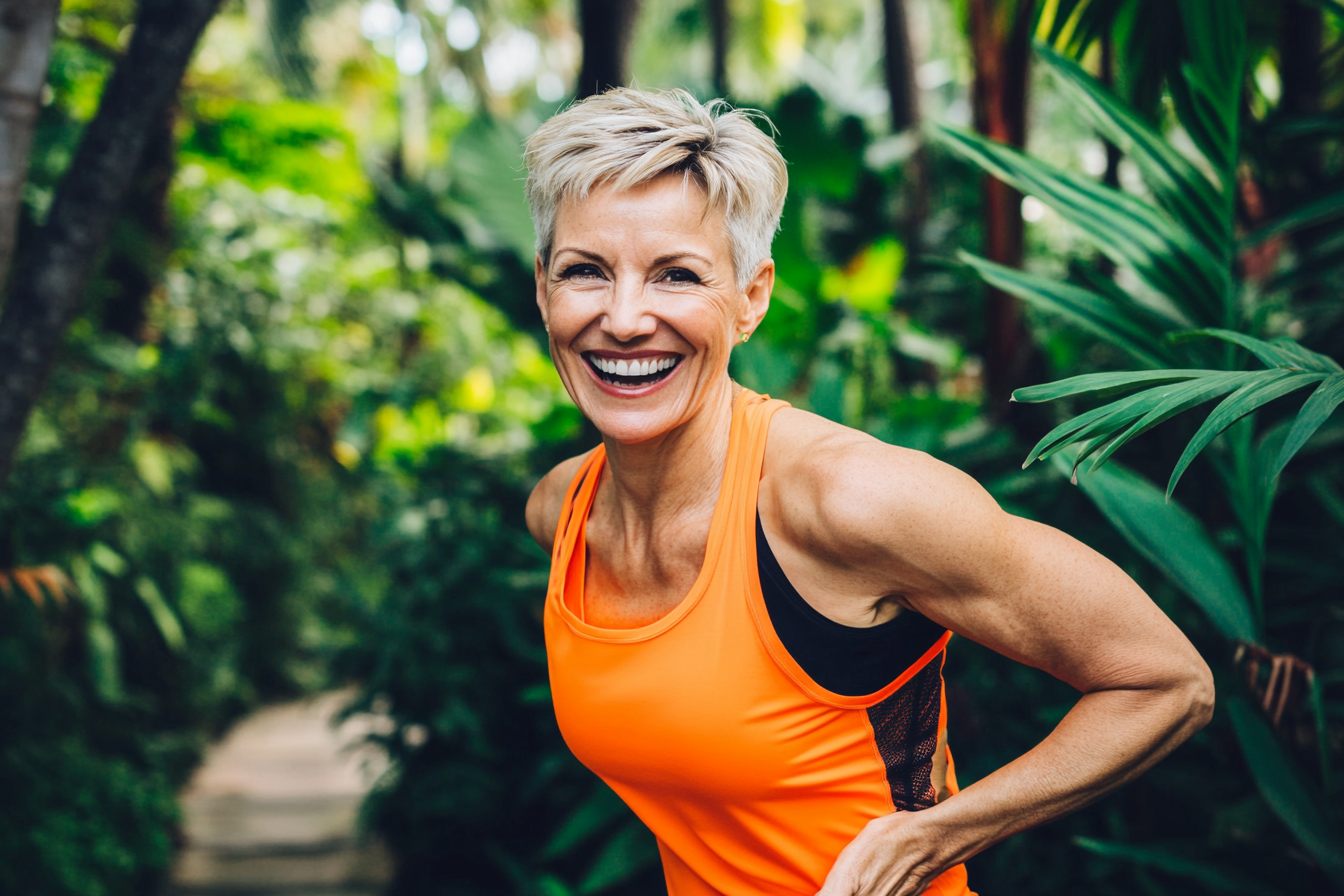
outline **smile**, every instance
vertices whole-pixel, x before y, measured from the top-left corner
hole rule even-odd
[[[584,359],[603,382],[620,387],[634,388],[653,384],[669,376],[682,359],[681,355],[673,354],[645,357],[637,359],[622,359],[602,357],[591,352],[583,353]]]

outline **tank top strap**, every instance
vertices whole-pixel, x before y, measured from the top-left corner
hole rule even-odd
[[[550,589],[561,584],[569,571],[570,561],[576,546],[583,541],[586,528],[585,523],[592,504],[606,455],[605,445],[599,444],[583,461],[567,488],[553,544],[550,580]]]
[[[730,443],[732,452],[725,475],[724,488],[733,488],[734,525],[731,531],[734,538],[754,538],[754,525],[758,492],[771,420],[775,412],[782,408],[790,406],[788,402],[743,389],[735,403]]]

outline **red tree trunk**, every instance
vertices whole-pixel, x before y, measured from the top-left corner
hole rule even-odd
[[[975,127],[983,136],[1021,148],[1025,141],[1028,74],[1033,3],[1028,0],[968,0],[972,55],[976,65],[973,92]],[[999,290],[987,290],[986,385],[992,411],[1001,414],[1013,389],[1019,386],[1032,350],[1017,299]],[[1019,268],[1023,258],[1023,225],[1020,193],[996,179],[984,178],[984,254],[994,262]]]

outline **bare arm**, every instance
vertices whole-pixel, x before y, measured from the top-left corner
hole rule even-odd
[[[526,506],[525,517],[529,531],[535,541],[549,554],[552,549],[567,489],[587,454],[567,459],[560,463],[544,476],[533,489]]]
[[[809,545],[856,618],[871,613],[885,601],[894,601],[1016,660],[1044,670],[1076,687],[1084,696],[1041,745],[950,799],[921,812],[902,812],[873,821],[836,862],[822,894],[828,896],[916,894],[945,869],[1022,830],[1067,814],[1141,774],[1209,720],[1213,701],[1212,677],[1193,646],[1132,580],[1108,560],[1060,531],[1004,513],[971,478],[929,457],[859,437],[838,436],[812,445],[805,459],[781,458],[790,498],[763,484],[762,520],[774,516],[789,546]],[[806,582],[810,568],[804,562],[794,564]],[[779,502],[775,513],[767,515],[768,503]]]

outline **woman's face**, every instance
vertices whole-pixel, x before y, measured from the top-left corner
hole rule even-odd
[[[549,269],[536,259],[537,302],[549,330],[552,357],[565,386],[577,405],[604,435],[626,444],[661,436],[690,420],[725,382],[729,353],[742,333],[752,333],[767,310],[774,275],[773,262],[763,262],[746,290],[738,289],[722,214],[704,215],[706,199],[698,185],[679,174],[668,174],[623,193],[600,186],[586,200],[564,203],[558,210]]]

